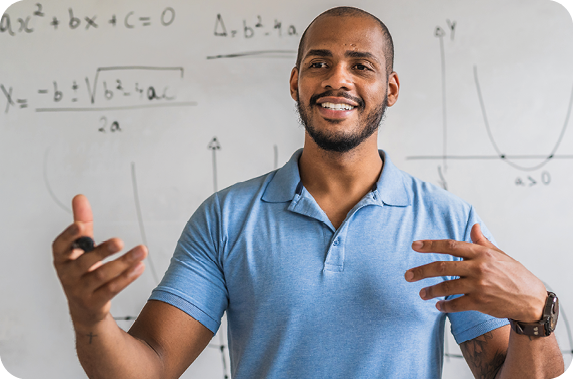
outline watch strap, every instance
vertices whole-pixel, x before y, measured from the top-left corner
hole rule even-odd
[[[548,291],[542,317],[541,319],[533,323],[527,323],[516,320],[509,319],[510,324],[512,329],[518,334],[543,337],[549,336],[554,330],[558,318],[559,310],[559,302],[555,293]]]
[[[540,322],[541,323],[523,323],[513,319],[509,319],[510,324],[512,329],[518,334],[526,335],[531,336],[547,336],[551,333],[548,334],[544,323]]]

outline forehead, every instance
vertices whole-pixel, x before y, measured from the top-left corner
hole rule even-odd
[[[302,59],[305,59],[306,55],[309,50],[320,49],[327,49],[335,52],[335,50],[345,51],[352,50],[363,52],[368,52],[377,57],[380,63],[384,63],[384,49],[385,39],[380,24],[375,20],[369,17],[363,16],[323,16],[316,20],[308,29],[305,38]]]

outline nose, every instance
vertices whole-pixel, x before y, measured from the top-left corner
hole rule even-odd
[[[346,66],[346,65],[339,63],[331,68],[322,83],[323,88],[328,89],[332,89],[336,90],[341,89],[349,91],[353,87],[353,83],[351,74]]]

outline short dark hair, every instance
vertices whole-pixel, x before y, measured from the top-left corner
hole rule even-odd
[[[384,39],[384,48],[383,48],[386,64],[387,73],[388,75],[393,71],[394,55],[394,47],[391,35],[385,24],[377,17],[359,8],[343,6],[345,7],[338,7],[330,9],[322,13],[313,20],[305,30],[299,43],[296,64],[296,68],[300,70],[300,65],[302,57],[306,34],[311,25],[320,18],[324,16],[342,17],[344,16],[369,17],[377,21],[381,28]]]

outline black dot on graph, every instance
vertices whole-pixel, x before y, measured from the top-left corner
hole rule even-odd
[[[507,157],[503,154],[499,156],[501,157],[500,158],[504,159]]]

